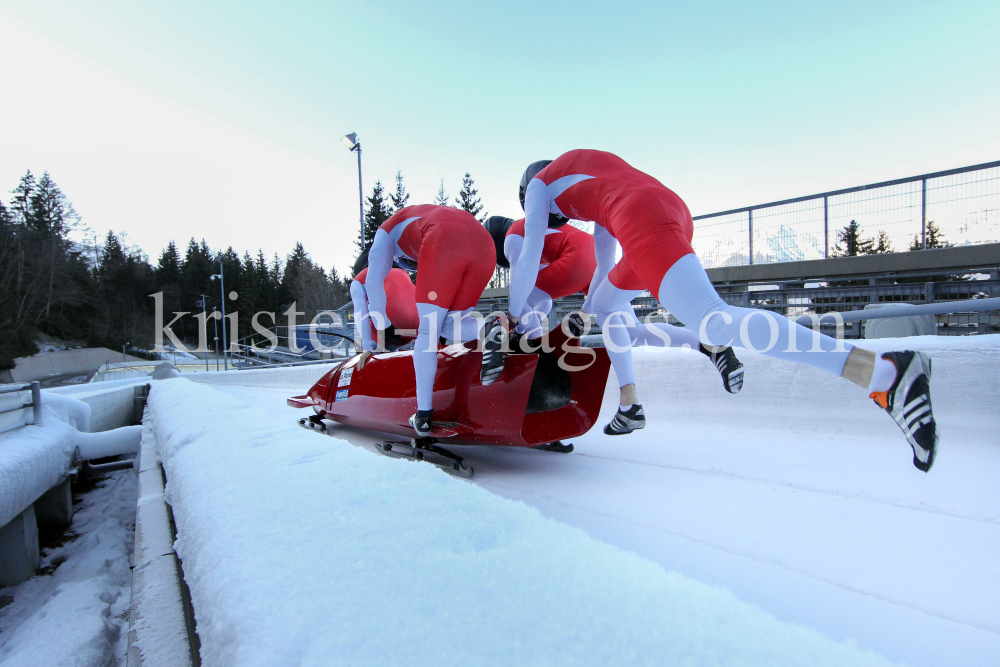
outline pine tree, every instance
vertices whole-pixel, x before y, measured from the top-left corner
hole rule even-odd
[[[392,212],[387,202],[382,184],[378,180],[374,185],[372,194],[366,201],[366,209],[364,221],[364,238],[358,246],[362,249],[369,249],[373,243],[376,232],[383,222],[389,218]]]
[[[171,240],[161,254],[157,267],[157,276],[159,284],[179,284],[181,277],[181,260],[175,242]]]
[[[925,232],[927,242],[926,249],[949,247],[952,245],[944,240],[944,235],[933,221],[927,221]],[[919,235],[915,235],[909,247],[909,251],[922,250],[923,246]]]
[[[466,172],[462,181],[462,187],[458,197],[454,200],[457,207],[470,213],[475,217],[478,217],[483,208],[480,198],[477,198],[478,190],[474,188],[474,182],[469,172]],[[486,215],[484,215],[481,221],[485,220]]]
[[[398,211],[406,206],[410,197],[403,184],[403,178],[400,170],[397,170],[396,179],[396,189],[395,194],[391,194],[389,195],[391,202],[392,212]]]
[[[449,195],[445,192],[442,178],[439,190],[434,200],[434,204],[440,206],[449,206]]]
[[[861,237],[861,227],[854,219],[842,230],[837,232],[837,241],[833,254],[834,257],[839,257],[865,255],[873,254],[875,241],[871,238],[865,239]]]
[[[885,230],[879,230],[878,237],[875,239],[873,248],[869,254],[877,254],[892,253],[893,251],[891,241]]]

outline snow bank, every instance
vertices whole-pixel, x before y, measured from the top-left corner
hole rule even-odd
[[[332,438],[321,438],[286,423],[276,423],[255,407],[180,378],[154,384],[149,402],[151,419],[168,478],[167,494],[178,526],[177,548],[192,593],[203,664],[252,666],[389,664],[396,665],[614,665],[618,664],[763,665],[888,665],[881,657],[777,619],[724,590],[692,581],[630,553],[592,539],[582,531],[542,517],[538,511],[447,475],[432,466],[385,458]]]
[[[55,568],[51,576],[37,576],[3,592],[15,598],[12,603],[0,610],[0,662],[6,667],[53,667],[59,665],[86,667],[114,664],[116,657],[124,655],[122,619],[129,606],[128,584],[130,573],[131,529],[135,505],[135,475],[129,471],[115,474],[87,496],[76,510],[71,528],[76,538],[44,554],[41,566]]]
[[[867,392],[848,381],[805,365],[788,363],[740,349],[736,352],[746,368],[743,390],[736,397],[725,393],[715,368],[697,351],[674,348],[637,348],[633,353],[637,388],[640,400],[655,410],[646,416],[674,423],[714,423],[761,430],[814,431],[884,437],[890,444],[902,440],[897,425],[868,398]],[[929,336],[852,341],[860,347],[878,352],[911,348],[929,353],[933,366],[931,389],[934,411],[942,437],[993,446],[1000,444],[995,437],[983,437],[1000,429],[1000,334],[962,337]],[[612,371],[603,408],[613,411],[618,399],[618,382]]]

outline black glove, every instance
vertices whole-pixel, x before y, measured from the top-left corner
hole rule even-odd
[[[589,316],[587,321],[585,321],[579,312],[573,312],[566,316],[566,330],[573,338],[580,338],[589,327]]]

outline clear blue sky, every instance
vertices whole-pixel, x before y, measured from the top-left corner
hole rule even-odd
[[[0,189],[9,191],[26,168],[50,171],[97,233],[124,230],[154,258],[169,238],[206,237],[210,244],[285,254],[297,239],[325,266],[348,267],[357,223],[356,164],[339,139],[354,130],[362,139],[366,195],[375,179],[389,184],[399,167],[416,203],[430,202],[442,178],[449,194],[458,194],[462,172],[471,171],[489,212],[517,216],[516,184],[527,163],[582,146],[612,151],[675,189],[698,214],[828,189],[1000,159],[1000,2],[648,2],[598,3],[562,2],[192,2],[0,0],[0,37],[17,35],[17,46],[0,52],[8,81],[0,114]],[[32,94],[53,81],[77,89],[60,105],[51,91]],[[54,132],[60,140],[34,143],[30,138]],[[21,140],[10,137],[12,123],[20,127]],[[126,206],[133,188],[143,196]]]

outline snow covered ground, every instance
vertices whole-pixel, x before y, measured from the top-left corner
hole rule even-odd
[[[124,663],[130,594],[130,560],[136,497],[136,476],[131,470],[111,474],[75,508],[70,541],[43,552],[42,573],[17,586],[1,590],[8,604],[0,609],[0,663],[5,667],[102,667]]]
[[[431,466],[380,457],[339,439],[319,437],[211,387],[176,378],[152,385],[150,416],[168,481],[166,490],[179,533],[176,546],[192,596],[204,664],[216,666],[337,665],[568,665],[661,664],[880,665],[892,663],[849,642],[835,642],[797,624],[783,622],[726,591],[671,572],[651,561],[592,538],[582,530],[543,517],[537,510],[447,475]]]
[[[906,343],[930,351],[934,359],[933,397],[942,435],[941,456],[929,475],[912,468],[909,448],[891,420],[850,384],[804,367],[789,366],[746,352],[747,384],[739,396],[726,395],[713,368],[695,353],[678,350],[636,353],[639,389],[650,423],[645,431],[621,438],[607,438],[597,430],[575,441],[577,451],[570,455],[473,447],[461,451],[476,468],[475,484],[498,494],[530,504],[549,517],[584,529],[589,535],[642,556],[673,572],[727,589],[785,621],[803,625],[835,640],[852,640],[891,659],[916,665],[996,665],[1000,660],[1000,484],[1000,336],[909,339]],[[219,390],[271,413],[276,421],[289,422],[301,413],[284,407],[282,390],[218,386]],[[334,435],[366,448],[376,440],[374,434],[337,426]],[[863,341],[874,350],[897,346],[899,341]],[[609,389],[603,417],[612,414],[617,392]]]

